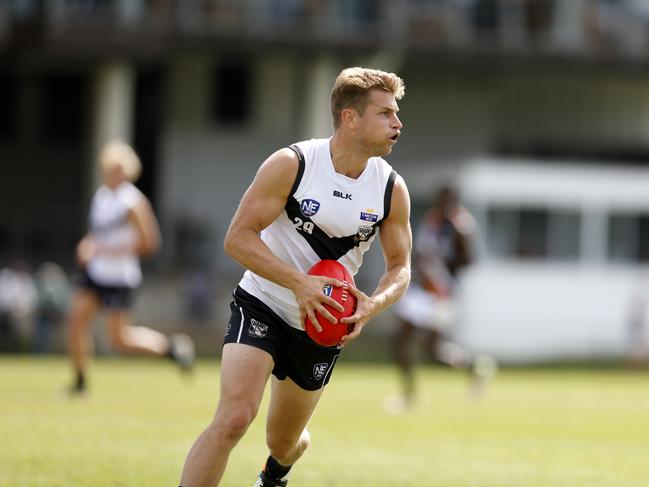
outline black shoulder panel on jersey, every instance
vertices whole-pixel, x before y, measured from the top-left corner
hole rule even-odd
[[[345,255],[350,250],[359,245],[361,241],[369,240],[376,232],[378,225],[374,224],[370,233],[359,237],[359,234],[341,237],[330,237],[309,218],[303,215],[300,210],[300,203],[292,196],[287,202],[285,209],[290,220],[294,224],[302,222],[296,230],[303,237],[318,256],[322,259],[331,259],[336,260]],[[310,222],[313,226],[310,232],[304,231],[305,223]]]
[[[385,191],[384,196],[384,208],[383,217],[379,223],[379,225],[387,218],[390,212],[391,208],[391,202],[394,185],[396,177],[396,171],[392,170],[387,182]]]
[[[298,157],[299,163],[297,174],[289,195],[289,199],[291,199],[299,186],[305,169],[305,160],[304,155],[301,149],[296,145],[294,144],[288,147],[295,152]]]

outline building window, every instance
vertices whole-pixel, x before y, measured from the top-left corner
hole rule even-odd
[[[77,140],[84,135],[85,80],[81,76],[75,75],[47,75],[42,78],[41,103],[41,114],[40,133],[44,140],[54,142],[68,142]]]
[[[493,207],[488,210],[487,217],[487,229],[486,240],[488,253],[494,257],[524,259],[571,260],[575,260],[579,255],[580,229],[580,218],[578,212],[567,210],[550,210],[543,208],[531,208]]]
[[[2,107],[2,115],[0,118],[0,139],[11,139],[15,134],[16,112],[15,100],[17,98],[15,78],[8,74],[4,74],[0,73],[0,107]]]
[[[649,262],[649,215],[644,215],[624,213],[612,213],[609,218],[609,238],[608,253],[609,257],[612,261],[623,262]]]
[[[242,124],[247,122],[251,115],[252,99],[252,73],[249,65],[245,64],[230,62],[220,63],[215,69],[214,80],[213,112],[214,117],[219,123],[230,124]]]

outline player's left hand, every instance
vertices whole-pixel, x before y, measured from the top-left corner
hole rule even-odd
[[[352,325],[352,330],[346,335],[341,338],[340,347],[344,347],[351,341],[359,336],[363,328],[375,314],[375,307],[371,297],[368,296],[363,292],[351,284],[348,289],[356,297],[356,308],[354,314],[339,321],[342,323]]]

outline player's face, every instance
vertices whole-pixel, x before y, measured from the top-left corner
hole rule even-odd
[[[108,168],[103,168],[103,180],[105,185],[111,188],[114,188],[118,186],[127,179],[124,171],[121,165],[115,165]]]
[[[390,153],[400,134],[403,126],[397,115],[399,109],[396,100],[392,94],[381,90],[371,90],[368,96],[369,100],[367,106],[363,114],[359,120],[359,137],[361,142],[367,146],[368,150],[372,156],[384,156]]]

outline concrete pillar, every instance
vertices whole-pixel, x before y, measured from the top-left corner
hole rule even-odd
[[[331,56],[327,55],[322,55],[314,60],[312,65],[307,69],[306,78],[306,92],[303,139],[312,138],[327,137],[331,135],[333,131],[333,123],[331,119],[330,100],[330,93],[337,75],[340,71],[339,66]]]
[[[558,50],[575,52],[584,48],[586,41],[585,23],[584,20],[587,7],[585,0],[557,0],[554,5],[555,13],[553,17],[552,38],[552,46]]]
[[[117,3],[117,17],[120,22],[125,25],[134,25],[144,17],[145,9],[144,0],[119,0]]]
[[[91,154],[89,160],[90,168],[88,181],[90,194],[101,183],[101,175],[96,162],[96,156],[103,145],[112,139],[120,139],[131,144],[133,135],[133,128],[135,85],[135,68],[127,62],[114,61],[99,66],[95,73],[95,79],[93,109],[93,128]]]

